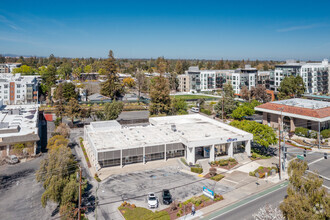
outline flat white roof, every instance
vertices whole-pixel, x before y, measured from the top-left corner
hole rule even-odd
[[[17,128],[18,125],[20,128],[19,132],[7,133],[1,133],[0,131],[0,138],[6,137],[17,136],[25,135],[33,133],[37,134],[38,130],[38,124],[37,126],[38,118],[38,105],[36,104],[33,104],[29,105],[8,105],[0,111],[0,130],[13,129]],[[10,112],[13,111],[13,113]]]
[[[285,105],[290,106],[306,108],[313,109],[319,109],[323,108],[330,107],[330,102],[321,101],[305,99],[295,98],[294,99],[290,99],[277,101],[272,102],[272,103]]]
[[[151,124],[147,126],[129,127],[124,127],[112,126],[114,122],[109,122],[111,124],[111,128],[95,129],[93,123],[88,126],[86,130],[94,146],[96,151],[105,151],[150,146],[160,145],[172,143],[182,143],[190,147],[199,146],[205,146],[213,144],[227,143],[230,140],[240,141],[241,140],[253,140],[253,135],[244,131],[199,114],[192,114],[189,115],[157,117],[149,118]],[[171,129],[174,124],[175,126],[175,131]]]

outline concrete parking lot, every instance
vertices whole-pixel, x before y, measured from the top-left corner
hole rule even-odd
[[[102,183],[98,191],[99,202],[102,216],[97,216],[102,219],[108,219],[106,218],[116,219],[115,214],[116,210],[121,203],[125,201],[138,206],[147,208],[147,194],[151,192],[155,192],[160,202],[159,210],[169,207],[162,204],[161,193],[163,189],[169,189],[174,200],[183,201],[192,197],[193,196],[202,194],[202,189],[204,185],[218,194],[223,194],[234,189],[234,188],[223,185],[214,181],[203,178],[180,171],[175,167],[168,167],[160,169],[148,170],[131,173],[112,176],[103,182]],[[107,215],[107,213],[112,213],[111,215]]]

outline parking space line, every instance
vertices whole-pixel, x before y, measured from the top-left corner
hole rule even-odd
[[[238,184],[238,182],[227,179],[222,179],[228,181],[228,182],[232,182],[233,183]]]

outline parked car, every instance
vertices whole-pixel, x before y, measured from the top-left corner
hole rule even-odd
[[[149,193],[148,196],[148,207],[151,208],[158,208],[158,203],[159,205],[158,199],[155,195],[154,193]]]
[[[172,197],[169,190],[167,189],[163,189],[162,196],[163,200],[163,204],[168,205],[172,203]]]
[[[192,106],[191,111],[195,113],[199,113],[199,108],[197,107],[193,107]]]
[[[19,160],[16,155],[10,155],[6,157],[6,162],[9,164],[15,164],[19,162]]]

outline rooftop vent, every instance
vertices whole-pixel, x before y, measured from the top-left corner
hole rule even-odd
[[[210,137],[212,135],[209,134],[205,134],[205,137]]]
[[[175,132],[176,132],[176,125],[174,124],[171,125],[171,130]]]

